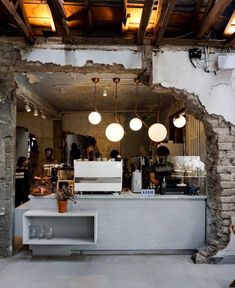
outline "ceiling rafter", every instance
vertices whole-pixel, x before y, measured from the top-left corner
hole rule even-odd
[[[94,28],[93,19],[92,12],[91,12],[89,0],[85,0],[83,1],[84,3],[84,9],[86,13],[84,14],[86,14],[85,18],[86,18],[85,22],[86,24],[86,28],[88,32],[92,32]]]
[[[201,9],[203,5],[203,0],[196,0],[195,5],[195,7],[191,23],[192,28],[195,29],[196,29],[198,21],[199,16],[201,12]]]
[[[33,35],[33,33],[27,17],[24,5],[23,0],[18,0],[17,2],[20,7],[24,20],[25,24],[31,35]]]
[[[214,5],[216,0],[208,0],[207,4],[204,11],[203,18],[204,19],[210,12]]]
[[[226,48],[230,48],[234,46],[235,46],[235,31],[226,41],[225,45],[222,47]]]
[[[155,1],[156,0],[145,0],[144,5],[142,12],[140,23],[137,35],[137,44],[143,44],[143,42],[146,32],[151,15],[152,11]]]
[[[153,39],[152,40],[153,44],[159,45],[166,29],[170,17],[175,7],[176,1],[177,0],[168,0],[168,3],[165,4],[163,1],[163,5],[162,12],[159,19],[158,24],[155,28],[153,35]]]
[[[233,0],[219,0],[221,1],[217,1],[212,8],[209,13],[204,19],[199,31],[197,35],[198,38],[204,36],[217,20],[220,15],[232,1]]]
[[[64,8],[63,4],[61,0],[48,0],[47,2],[51,12],[54,22],[56,29],[61,35],[64,43],[72,43],[72,40],[70,34],[69,28],[66,21],[66,12]]]
[[[126,33],[128,29],[128,19],[130,15],[127,14],[127,0],[123,0],[122,13],[122,33],[125,34],[126,34]]]
[[[25,37],[26,39],[29,43],[33,43],[34,41],[33,35],[31,29],[28,28],[28,24],[23,21],[26,19],[22,19],[17,12],[17,11],[14,4],[8,0],[0,0],[0,7],[6,14],[9,19],[10,22],[18,27]],[[23,14],[23,11],[22,12]]]

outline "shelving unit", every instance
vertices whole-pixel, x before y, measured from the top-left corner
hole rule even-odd
[[[36,245],[84,245],[95,244],[97,240],[97,212],[93,211],[82,211],[74,212],[60,213],[52,211],[44,210],[30,210],[25,212],[23,216],[23,244]],[[53,227],[54,233],[54,237],[51,239],[37,239],[39,238],[31,239],[29,237],[29,225],[47,225]]]

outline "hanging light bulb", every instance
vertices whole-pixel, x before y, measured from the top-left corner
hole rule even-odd
[[[159,123],[154,123],[156,124],[151,125],[148,131],[149,138],[153,141],[156,142],[160,142],[164,140],[166,138],[167,134],[167,130],[165,126],[163,124]]]
[[[185,126],[186,122],[186,117],[185,119],[184,115],[179,115],[175,117],[174,116],[173,123],[176,128],[181,128]]]
[[[91,124],[95,125],[99,124],[102,118],[101,117],[100,113],[97,111],[96,106],[96,85],[99,81],[99,78],[92,78],[93,83],[95,84],[94,95],[95,101],[94,99],[95,105],[94,103],[95,108],[94,106],[94,111],[93,111],[88,115],[88,119]]]
[[[141,129],[142,127],[142,122],[139,117],[136,117],[131,119],[129,124],[130,128],[134,131],[137,131]],[[136,83],[136,91],[135,108],[135,115],[138,116],[137,112],[137,108],[138,92],[138,86],[140,82],[140,80],[137,76],[137,78],[134,78],[134,82]]]
[[[108,139],[109,140],[113,142],[117,142],[121,140],[123,138],[124,134],[124,130],[122,126],[118,123],[117,116],[117,84],[119,83],[120,79],[121,78],[113,78],[113,80],[116,85],[116,103],[115,114],[115,118],[116,122],[110,124],[106,127],[105,134]]]
[[[101,120],[101,116],[99,112],[95,111],[94,111],[90,113],[88,117],[89,122],[94,125],[99,124]]]
[[[31,112],[31,109],[28,102],[27,102],[25,106],[25,108],[27,112]]]
[[[133,131],[137,131],[141,129],[142,127],[142,121],[138,118],[132,118],[129,124],[130,127]]]
[[[159,95],[157,95],[158,106],[157,113],[157,123],[155,123],[149,127],[148,134],[151,140],[155,142],[160,142],[164,140],[166,138],[167,134],[167,130],[165,126],[163,124],[159,123]]]
[[[124,134],[124,130],[122,126],[120,124],[116,123],[112,123],[110,124],[106,127],[105,134],[106,136],[110,141],[115,142],[119,141],[123,138]]]

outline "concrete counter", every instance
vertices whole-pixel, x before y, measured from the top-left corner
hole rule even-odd
[[[78,253],[81,251],[84,253],[100,253],[106,251],[117,251],[122,253],[155,252],[172,251],[193,250],[198,248],[205,244],[206,238],[205,228],[206,216],[206,197],[201,195],[197,196],[179,195],[168,195],[142,196],[138,194],[128,193],[123,193],[120,195],[78,195],[76,204],[70,203],[69,210],[71,213],[84,210],[91,210],[97,212],[97,240],[96,244],[87,246],[83,245],[65,246],[58,247],[38,245],[33,248],[34,254],[41,255],[51,255]],[[35,197],[31,196],[30,203],[30,209],[57,210],[55,198],[55,194],[42,197]]]

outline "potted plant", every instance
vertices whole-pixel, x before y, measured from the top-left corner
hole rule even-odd
[[[72,190],[70,186],[68,185],[63,184],[61,188],[57,191],[57,197],[58,211],[59,213],[63,213],[67,212],[68,199],[76,203],[75,198],[75,197]]]

